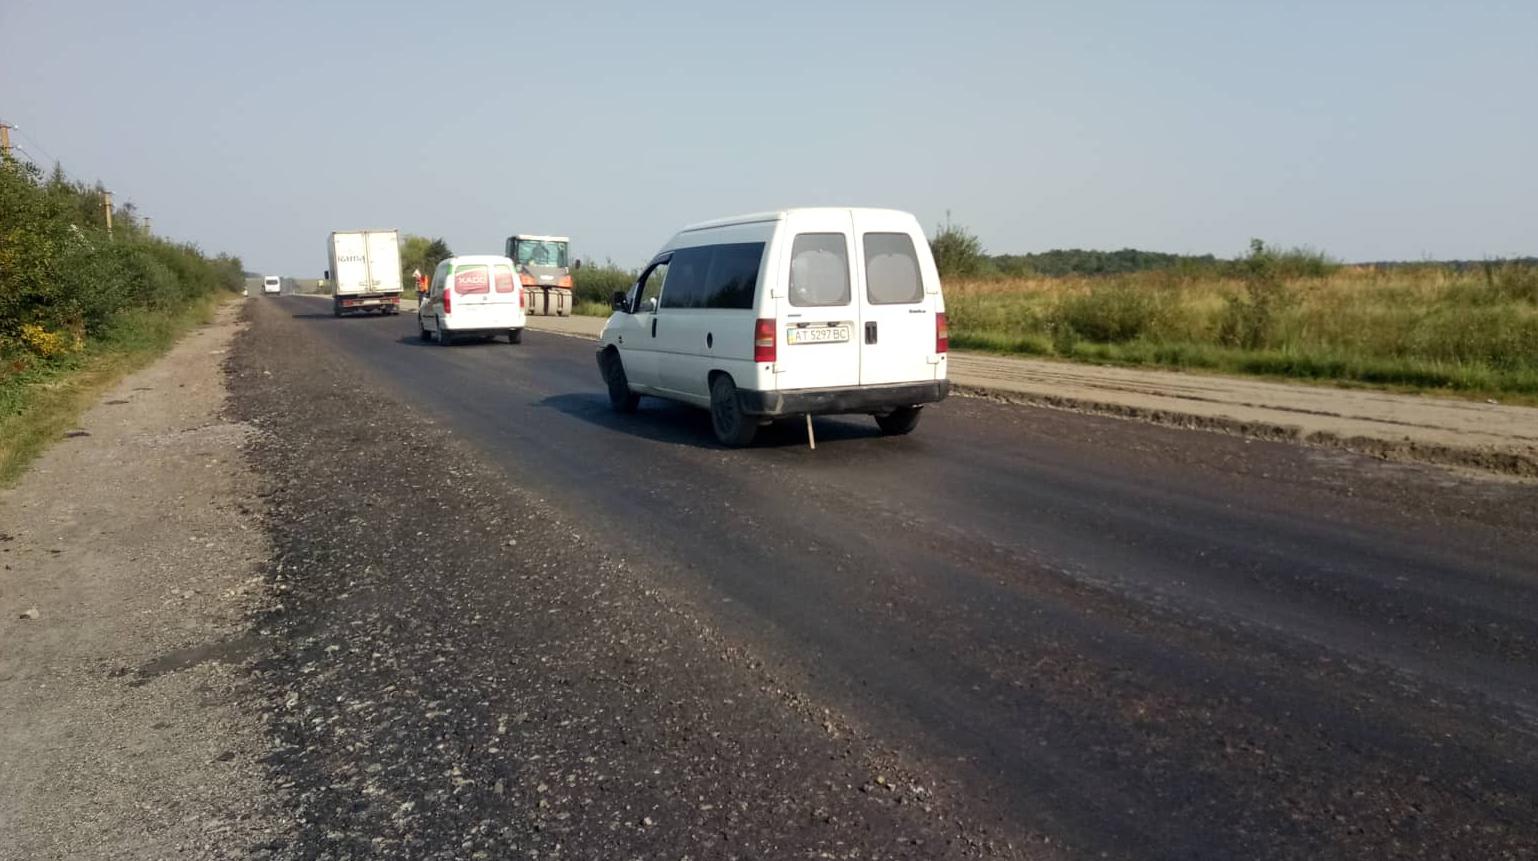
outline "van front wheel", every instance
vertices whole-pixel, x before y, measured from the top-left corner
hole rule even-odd
[[[639,396],[630,390],[621,359],[617,354],[611,351],[604,354],[602,373],[607,386],[608,394],[612,409],[619,413],[626,414],[635,413],[639,403]]]
[[[713,429],[719,442],[728,447],[743,447],[749,445],[756,435],[758,428],[757,420],[742,411],[735,384],[724,372],[711,381],[711,413]]]
[[[915,429],[921,415],[922,407],[912,406],[897,409],[883,415],[875,415],[875,419],[882,432],[888,435],[901,435],[909,433]]]

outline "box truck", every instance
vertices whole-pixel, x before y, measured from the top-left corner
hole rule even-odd
[[[333,283],[333,312],[335,316],[354,311],[377,311],[382,314],[398,314],[402,290],[402,278],[398,232],[393,230],[340,231],[331,233],[328,244],[330,268],[325,277]]]

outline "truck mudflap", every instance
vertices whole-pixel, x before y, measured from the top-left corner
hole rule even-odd
[[[900,384],[829,389],[809,389],[778,391],[738,390],[739,402],[744,413],[772,417],[781,416],[864,413],[880,414],[899,408],[939,402],[949,395],[950,381],[944,379]]]

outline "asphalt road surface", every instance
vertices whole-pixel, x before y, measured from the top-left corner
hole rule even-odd
[[[957,817],[983,823],[1026,857],[1534,857],[1538,850],[1538,496],[1535,486],[1378,462],[1348,454],[959,397],[929,410],[913,436],[887,439],[864,417],[818,419],[815,452],[796,423],[770,428],[755,448],[728,451],[714,444],[706,413],[647,399],[633,417],[610,413],[588,341],[529,331],[523,344],[421,344],[412,316],[335,319],[315,300],[252,298],[253,338],[285,338],[314,350],[313,373],[348,380],[427,416],[515,484],[575,521],[728,644],[749,651],[798,696],[877,742],[933,786]],[[432,451],[410,455],[431,468]]]

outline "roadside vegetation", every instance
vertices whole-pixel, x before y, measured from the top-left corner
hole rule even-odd
[[[638,272],[621,268],[609,260],[602,265],[585,265],[573,272],[573,314],[581,316],[592,316],[607,317],[611,312],[611,300],[614,293],[628,291],[638,276]]]
[[[1491,261],[1475,264],[1343,265],[1311,249],[1276,250],[1255,239],[1246,255],[1232,260],[1154,255],[1143,252],[1057,252],[1000,259],[987,257],[965,231],[952,227],[941,231],[935,241],[943,271],[953,347],[1097,362],[1199,369],[1349,383],[1531,398],[1538,396],[1538,266],[1532,261]],[[1090,271],[1004,274],[1005,267],[1037,265],[1038,261],[1057,266],[1073,260]]]
[[[31,456],[62,433],[99,392],[121,376],[165,351],[184,330],[210,318],[219,301],[241,290],[244,282],[240,260],[227,256],[209,257],[193,246],[152,237],[137,220],[131,203],[114,210],[112,234],[107,231],[102,189],[72,181],[57,167],[47,178],[33,165],[8,157],[0,162],[0,484],[12,480]]]

